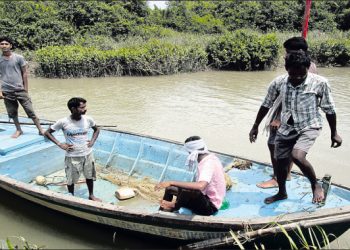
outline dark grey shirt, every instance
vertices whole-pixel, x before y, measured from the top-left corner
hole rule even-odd
[[[23,56],[19,55],[15,53],[12,53],[11,58],[7,59],[3,56],[0,57],[0,74],[1,90],[4,92],[11,92],[21,90],[24,90],[23,81],[21,68],[27,64]]]

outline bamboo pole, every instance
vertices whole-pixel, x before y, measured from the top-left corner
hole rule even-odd
[[[20,125],[35,125],[34,123],[26,122],[20,122]],[[40,125],[52,125],[55,123],[51,122],[47,122],[49,123],[44,122],[40,122]],[[117,127],[117,125],[98,125],[98,127]],[[4,124],[14,124],[13,122],[9,121],[0,121],[0,125],[1,123]]]
[[[247,241],[248,240],[252,240],[266,236],[275,234],[280,233],[284,231],[290,231],[298,227],[303,228],[308,228],[325,225],[341,223],[348,223],[350,220],[349,214],[343,214],[345,215],[340,215],[335,218],[319,218],[308,221],[304,220],[283,225],[279,225],[268,228],[255,230],[250,232],[240,233],[235,231],[235,237],[229,235],[229,233],[225,236],[213,239],[210,239],[202,241],[189,244],[179,247],[179,249],[208,249],[227,246],[229,245],[233,246],[234,242],[235,244],[237,240]]]

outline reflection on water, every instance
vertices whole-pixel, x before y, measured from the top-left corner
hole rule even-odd
[[[30,79],[30,93],[36,111],[40,117],[53,120],[63,117],[69,114],[66,104],[68,99],[73,96],[82,96],[88,100],[88,114],[95,118],[98,124],[105,125],[117,125],[119,129],[180,141],[191,135],[199,135],[204,138],[211,149],[267,162],[269,161],[268,150],[266,146],[266,136],[260,132],[257,143],[249,144],[248,134],[270,81],[278,75],[284,73],[283,68],[275,71],[259,72],[219,72],[215,71],[156,77],[135,77],[76,79]],[[338,131],[344,142],[341,148],[331,149],[330,133],[328,125],[325,119],[324,128],[320,137],[310,152],[309,159],[315,168],[318,177],[328,173],[332,174],[333,181],[350,186],[350,178],[344,173],[348,166],[350,147],[347,142],[350,141],[350,70],[346,68],[320,68],[319,73],[329,79],[337,107]],[[5,111],[1,104],[0,113]]]

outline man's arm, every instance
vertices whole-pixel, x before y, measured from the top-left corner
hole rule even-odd
[[[28,93],[28,69],[27,65],[23,65],[25,66],[21,67],[22,78],[23,80],[23,85],[26,92]]]
[[[209,184],[205,181],[191,182],[171,181],[165,181],[167,182],[162,182],[158,184],[155,186],[155,190],[160,190],[161,188],[165,188],[170,186],[174,186],[182,188],[197,190],[203,191],[207,186]]]
[[[94,130],[91,140],[88,143],[88,147],[92,147],[94,144],[100,132],[100,128],[96,125],[91,128]]]
[[[66,151],[70,151],[73,150],[73,145],[65,143],[61,143],[51,134],[56,131],[50,128],[49,129],[45,131],[45,136],[50,140],[53,142],[62,149]]]
[[[249,138],[251,143],[256,141],[258,133],[258,129],[259,125],[266,115],[268,113],[269,109],[269,108],[262,106],[261,106],[259,110],[255,121],[253,125],[251,131],[250,129]]]
[[[341,146],[342,142],[342,138],[337,134],[336,125],[336,115],[335,113],[333,114],[326,114],[327,121],[328,121],[331,132],[331,138],[332,144],[331,142],[331,147],[337,148],[337,147]]]

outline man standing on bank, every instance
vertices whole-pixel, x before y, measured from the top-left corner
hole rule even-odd
[[[0,98],[4,100],[5,105],[9,118],[12,118],[16,128],[16,132],[10,137],[16,138],[23,134],[18,117],[18,103],[20,103],[27,115],[27,116],[31,118],[38,129],[40,135],[43,135],[44,131],[41,126],[39,120],[34,111],[31,100],[28,94],[28,76],[27,63],[22,56],[12,52],[13,44],[12,38],[4,37],[0,37],[0,48],[2,51],[2,55],[0,59],[0,78],[2,95],[1,93]]]
[[[72,115],[61,119],[52,125],[45,133],[47,137],[62,149],[66,151],[65,164],[65,168],[67,180],[68,192],[74,195],[74,184],[78,182],[81,173],[83,173],[85,178],[89,193],[89,200],[100,201],[100,199],[95,197],[93,193],[93,182],[96,178],[96,173],[92,148],[98,136],[100,131],[95,122],[91,117],[85,115],[86,111],[86,102],[85,98],[75,97],[68,101],[67,105]],[[67,143],[60,143],[52,134],[54,132],[59,130],[62,129]],[[88,140],[88,132],[91,127],[94,131],[91,140]]]
[[[336,116],[334,103],[331,95],[331,91],[327,79],[316,74],[308,73],[311,62],[309,55],[303,51],[296,51],[287,54],[285,60],[285,67],[288,74],[280,76],[273,80],[268,89],[268,92],[259,110],[254,124],[249,134],[250,142],[255,142],[257,138],[259,125],[273,104],[278,95],[282,95],[281,125],[277,132],[275,143],[276,173],[279,190],[276,195],[267,198],[263,201],[267,204],[280,200],[287,199],[286,182],[290,162],[293,161],[310,181],[313,194],[312,202],[316,203],[323,202],[324,194],[322,188],[317,181],[313,167],[306,158],[307,153],[314,143],[321,131],[322,127],[322,117],[319,111],[319,107],[324,111],[331,130],[331,147],[337,147],[341,146],[342,140],[338,134],[336,128]]]

